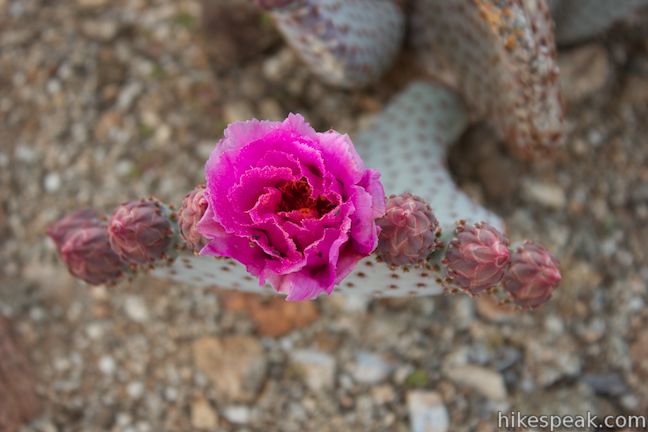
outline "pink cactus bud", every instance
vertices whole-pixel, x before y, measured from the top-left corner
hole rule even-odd
[[[120,278],[126,266],[111,248],[108,238],[107,226],[105,222],[95,219],[92,226],[88,225],[69,232],[66,236],[59,250],[61,256],[71,274],[93,285],[113,282]]]
[[[511,258],[511,264],[505,273],[502,284],[515,303],[523,307],[534,308],[543,304],[551,298],[553,292],[557,287],[561,279],[558,262],[545,247],[528,241],[516,249]]]
[[[388,197],[385,216],[376,222],[381,228],[376,254],[388,264],[393,265],[414,265],[422,263],[441,243],[436,239],[439,232],[439,224],[429,205],[419,197],[409,193],[405,193],[400,195]]]
[[[448,267],[448,275],[454,283],[472,294],[478,294],[500,282],[510,258],[509,243],[507,238],[501,233],[491,226],[483,222],[471,226],[459,225],[456,229],[455,237],[449,244],[443,263]]]
[[[180,235],[193,250],[199,250],[203,245],[203,238],[195,227],[203,216],[207,208],[208,204],[206,197],[204,195],[205,189],[205,185],[199,185],[186,195],[184,199],[178,215],[178,220]]]
[[[84,209],[68,214],[61,219],[49,226],[47,230],[47,234],[55,243],[58,249],[60,250],[67,237],[75,231],[79,229],[94,226],[96,226],[99,219],[99,217],[96,211],[92,209]]]
[[[174,229],[167,212],[157,200],[151,199],[142,199],[128,202],[117,207],[110,218],[108,229],[110,243],[113,249],[123,260],[133,264],[148,264],[162,258],[167,254],[174,240]]]

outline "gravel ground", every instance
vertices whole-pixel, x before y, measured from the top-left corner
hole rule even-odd
[[[173,285],[145,277],[113,287],[84,287],[69,276],[43,233],[47,225],[74,207],[90,206],[107,210],[126,199],[150,195],[175,203],[201,178],[203,163],[227,122],[253,116],[279,120],[289,111],[302,112],[319,130],[331,127],[352,132],[407,79],[405,72],[391,72],[383,84],[356,93],[330,89],[315,80],[274,33],[267,19],[244,11],[234,16],[212,1],[205,30],[201,25],[202,5],[194,0],[0,0],[0,313],[11,317],[33,362],[46,410],[26,431],[185,431],[189,430],[308,431],[425,431],[420,425],[431,418],[439,431],[496,431],[496,411],[519,410],[527,414],[645,414],[648,410],[648,311],[646,307],[648,275],[648,37],[635,26],[618,27],[605,38],[564,50],[560,56],[568,113],[569,145],[553,160],[528,164],[510,157],[485,126],[475,126],[454,149],[451,164],[458,181],[473,196],[504,216],[514,241],[529,237],[545,243],[561,258],[564,281],[554,300],[534,313],[513,312],[488,302],[460,296],[355,303],[336,296],[307,304],[287,304],[280,300]]]

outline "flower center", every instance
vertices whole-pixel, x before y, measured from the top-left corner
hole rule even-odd
[[[303,218],[318,218],[332,210],[336,206],[329,199],[321,195],[314,199],[312,197],[312,188],[304,176],[299,180],[288,181],[280,186],[279,189],[282,193],[282,199],[277,209],[282,212],[286,212],[299,211]]]

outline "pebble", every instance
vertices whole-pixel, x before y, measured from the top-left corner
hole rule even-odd
[[[358,352],[355,357],[355,362],[352,367],[352,374],[355,381],[364,384],[375,384],[384,381],[392,370],[392,366],[384,360],[384,358],[376,354],[367,352]]]
[[[247,406],[239,405],[229,406],[224,408],[223,413],[224,417],[229,421],[236,424],[247,424],[250,420],[251,414],[250,410]]]
[[[134,399],[139,399],[144,393],[145,387],[143,383],[138,381],[136,381],[128,384],[127,388],[127,392],[130,397]]]
[[[526,198],[532,201],[551,209],[561,209],[565,207],[567,201],[564,191],[559,185],[527,179],[525,179],[523,183],[523,191]]]
[[[502,401],[506,399],[507,393],[503,378],[499,373],[483,367],[474,365],[459,365],[446,367],[444,371],[449,378],[456,383],[473,389],[489,399],[495,401]]]
[[[244,101],[231,101],[226,104],[224,108],[224,116],[227,123],[230,123],[238,121],[248,120],[255,117],[254,112],[252,106],[248,102]]]
[[[562,93],[566,100],[571,103],[577,103],[592,95],[602,89],[608,80],[610,75],[610,64],[605,47],[597,43],[591,43],[572,49],[559,52],[558,61],[560,71],[559,75]]]
[[[46,175],[44,181],[44,187],[47,192],[54,192],[60,189],[61,183],[61,178],[59,174],[55,172],[51,172]]]
[[[193,342],[193,354],[196,367],[209,377],[213,384],[216,392],[229,399],[245,401],[253,399],[265,378],[267,366],[267,361],[260,343],[257,339],[247,336],[228,336],[220,338],[204,337]]]
[[[124,303],[124,308],[126,313],[128,317],[134,321],[142,323],[149,320],[149,312],[145,303],[141,297],[137,296],[128,296]]]
[[[196,429],[201,430],[206,430],[211,431],[218,427],[218,417],[206,399],[202,398],[197,398],[191,405],[191,410],[190,414],[192,426]]]
[[[447,432],[449,429],[449,416],[447,410],[439,393],[428,391],[412,391],[407,394],[407,403],[410,420],[410,432]]]
[[[305,383],[311,390],[318,391],[333,388],[335,380],[335,371],[336,365],[335,358],[328,354],[320,351],[308,349],[294,350],[290,355],[292,362],[302,375]]]
[[[111,375],[115,372],[116,366],[115,362],[113,358],[109,356],[104,356],[100,358],[99,365],[99,369],[103,374],[107,375]]]

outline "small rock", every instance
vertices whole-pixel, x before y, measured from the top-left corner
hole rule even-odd
[[[407,394],[407,402],[410,420],[410,432],[446,432],[449,428],[449,418],[447,410],[440,395],[436,392],[422,391],[412,391]]]
[[[203,398],[194,400],[191,406],[191,423],[194,428],[201,430],[212,430],[218,427],[218,417],[207,400]]]
[[[145,388],[143,383],[138,381],[136,381],[128,384],[127,388],[127,392],[130,397],[134,399],[139,399],[144,393]]]
[[[47,192],[54,192],[60,189],[61,183],[61,178],[59,174],[55,172],[51,172],[46,175],[44,181],[44,187]]]
[[[142,84],[138,82],[132,82],[127,85],[123,87],[117,98],[117,106],[120,110],[125,112],[129,110],[135,100],[140,94],[142,92],[143,88]]]
[[[458,384],[467,386],[475,390],[484,396],[491,400],[498,401],[506,400],[507,393],[503,378],[499,373],[483,367],[472,365],[458,365],[445,368],[445,374],[453,381]]]
[[[514,307],[506,304],[502,304],[496,299],[490,296],[480,296],[475,299],[476,310],[480,316],[492,322],[501,323],[511,321],[516,315],[516,311]]]
[[[364,352],[360,352],[356,354],[355,363],[352,368],[352,373],[353,377],[357,382],[367,384],[376,384],[386,379],[393,367],[385,361],[381,356],[372,353]]]
[[[87,8],[94,8],[102,6],[108,3],[108,0],[77,0],[77,4],[82,7]]]
[[[141,297],[133,296],[128,296],[125,301],[124,305],[125,311],[128,317],[134,321],[139,322],[145,322],[149,320],[149,313],[146,305]]]
[[[583,380],[596,394],[618,398],[628,393],[629,392],[629,388],[619,373],[608,373],[606,374],[587,374],[583,376]]]
[[[579,102],[588,97],[601,90],[606,83],[610,74],[610,65],[606,49],[603,46],[596,43],[583,45],[571,50],[564,50],[560,52],[558,60],[560,71],[560,82],[563,95],[568,102],[574,103]]]
[[[195,366],[208,376],[214,385],[216,391],[224,397],[234,400],[250,400],[255,397],[265,377],[267,364],[262,347],[258,340],[247,336],[229,336],[221,338],[203,337],[193,342],[193,353]]]
[[[117,34],[119,29],[116,21],[104,19],[102,20],[97,20],[87,21],[82,24],[82,32],[87,36],[93,39],[103,42],[107,42],[113,39]]]
[[[231,101],[226,104],[224,108],[224,114],[225,120],[229,123],[239,121],[248,120],[255,117],[252,107],[250,106],[248,102],[240,100]]]
[[[286,302],[283,298],[275,297],[267,299],[257,294],[242,293],[232,291],[230,292],[222,292],[219,297],[225,309],[232,311],[248,313],[256,325],[260,335],[274,337],[282,336],[296,329],[309,325],[319,317],[319,311],[314,302]]]
[[[102,356],[99,362],[99,370],[106,375],[110,375],[114,373],[116,366],[115,362],[113,358],[109,356]]]
[[[232,423],[241,424],[245,424],[249,422],[251,414],[250,409],[246,406],[238,405],[233,406],[229,406],[225,408],[223,414],[226,419]]]
[[[567,201],[563,190],[559,185],[527,179],[523,183],[523,189],[525,194],[528,199],[549,208],[557,209],[561,209],[565,207]]]
[[[305,350],[297,350],[291,353],[291,359],[293,363],[302,375],[307,386],[314,391],[319,391],[325,389],[329,389],[333,387],[335,379],[335,359],[330,355],[320,351],[304,349]]]

